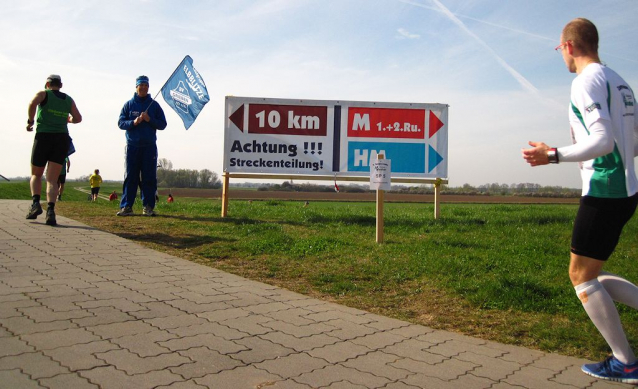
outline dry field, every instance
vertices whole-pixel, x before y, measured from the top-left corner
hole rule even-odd
[[[310,201],[376,201],[375,193],[348,193],[326,192],[296,192],[244,190],[230,188],[229,199],[254,200],[263,200],[268,199]],[[578,204],[580,198],[555,198],[508,196],[498,196],[442,195],[440,203],[489,203],[512,204]],[[197,189],[178,188],[170,190],[174,197],[181,197],[221,198],[221,189]],[[430,203],[434,202],[434,195],[426,195],[391,193],[385,193],[386,202],[417,202]],[[160,195],[167,195],[169,190],[159,190]]]

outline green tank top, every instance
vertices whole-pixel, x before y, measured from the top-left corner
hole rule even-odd
[[[36,131],[38,133],[68,133],[68,129],[67,124],[68,116],[71,111],[73,101],[71,97],[63,93],[59,93],[63,98],[57,97],[53,90],[46,90],[47,97],[46,104],[38,106],[38,111],[36,120],[37,124]]]

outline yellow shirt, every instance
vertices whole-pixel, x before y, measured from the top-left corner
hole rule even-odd
[[[90,176],[90,180],[89,178],[91,188],[93,188],[100,187],[102,180],[101,176],[97,174],[94,174]]]

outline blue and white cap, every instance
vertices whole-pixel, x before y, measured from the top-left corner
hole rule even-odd
[[[148,85],[149,83],[149,79],[147,76],[143,75],[142,75],[138,77],[137,76],[136,82],[136,86],[138,86],[143,83]]]

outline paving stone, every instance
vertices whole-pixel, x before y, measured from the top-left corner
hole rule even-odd
[[[16,335],[33,334],[38,333],[49,332],[55,330],[63,330],[73,328],[78,328],[78,325],[68,320],[62,320],[47,322],[36,322],[30,319],[26,316],[21,316],[17,317],[13,317],[4,319],[0,319],[0,324]]]
[[[456,358],[465,361],[478,365],[472,372],[475,376],[487,378],[495,381],[499,381],[506,378],[522,368],[522,365],[518,363],[504,360],[499,358],[490,357],[483,355],[476,354],[473,352],[465,352],[458,355]]]
[[[231,319],[225,320],[220,323],[231,328],[254,335],[266,334],[273,331],[273,329],[261,325],[273,321],[273,319],[268,317],[256,315],[250,315],[252,316],[242,317]]]
[[[34,352],[32,353],[25,353],[15,356],[9,356],[0,358],[0,370],[5,370],[20,369],[23,373],[27,374],[33,379],[37,379],[50,377],[69,372],[67,368],[62,367],[59,363],[54,361],[49,357],[44,355],[40,352]],[[0,387],[2,384],[0,380]]]
[[[327,322],[333,320],[341,320],[357,324],[369,324],[375,321],[373,317],[368,315],[357,315],[351,314],[347,312],[329,311],[324,311],[308,314],[306,317],[311,320],[318,322]]]
[[[451,358],[435,364],[426,363],[421,361],[412,360],[407,358],[403,358],[389,364],[391,366],[412,372],[417,373],[447,381],[458,379],[459,377],[468,373],[477,367],[477,365],[472,363]],[[410,383],[410,377],[409,377],[402,381]]]
[[[522,386],[531,389],[538,389],[545,388],[549,389],[558,388],[565,389],[565,385],[550,380],[553,379],[556,373],[547,369],[542,369],[530,366],[523,366],[521,369],[515,372],[504,380],[502,380],[508,384]]]
[[[572,366],[565,369],[549,380],[565,385],[571,385],[575,386],[579,388],[583,388],[588,387],[598,380],[595,378],[585,374],[581,371],[580,366]]]
[[[80,376],[76,374],[61,374],[54,377],[41,379],[40,382],[42,385],[48,388],[62,388],[85,389],[99,389],[98,385],[91,384],[87,379]]]
[[[24,341],[16,337],[2,337],[0,340],[0,357],[11,356],[34,351],[35,349],[34,347],[29,345]]]
[[[397,382],[392,382],[383,387],[383,389],[421,389],[417,386],[409,385],[403,382],[399,381]]]
[[[283,305],[288,308],[283,310],[271,312],[266,312],[261,315],[284,322],[291,324],[302,326],[307,325],[320,323],[319,322],[308,318],[312,312],[301,308],[292,308],[285,304]],[[254,312],[256,307],[247,307],[246,310],[250,310]],[[266,304],[266,305],[270,306],[273,304],[279,306],[280,302],[274,302],[276,303]]]
[[[29,307],[36,307],[41,305],[34,300],[28,299],[13,301],[4,301],[0,302],[0,319],[7,318],[25,316],[19,309]]]
[[[329,332],[329,335],[336,337],[342,340],[350,340],[358,338],[363,336],[372,334],[376,332],[376,330],[371,328],[364,325],[354,323],[339,319],[337,319],[321,323],[333,327],[333,330]]]
[[[148,323],[155,327],[162,329],[168,329],[191,326],[201,324],[207,323],[206,319],[182,313],[181,315],[175,316],[160,317],[156,318],[148,319],[144,319],[144,322]]]
[[[87,309],[105,307],[112,307],[117,309],[123,312],[133,312],[142,310],[146,310],[147,308],[137,303],[135,303],[126,299],[121,298],[119,299],[97,300],[92,300],[80,302],[77,302],[76,305],[83,309]]]
[[[324,388],[331,389],[365,389],[366,387],[367,386],[360,385],[356,385],[349,381],[343,380],[345,381],[334,382]]]
[[[402,358],[393,355],[380,352],[371,352],[354,358],[353,358],[341,363],[345,367],[351,368],[387,378],[393,381],[404,379],[410,375],[414,374],[413,372],[395,367],[392,364]]]
[[[495,343],[491,342],[486,343],[485,347],[495,349],[504,352],[504,354],[498,358],[505,360],[519,363],[523,365],[527,365],[532,363],[546,355],[539,351],[527,349],[520,347],[509,345]]]
[[[270,373],[264,370],[258,369],[253,366],[246,366],[230,370],[226,370],[216,374],[210,374],[203,377],[194,379],[195,382],[208,388],[223,389],[246,389],[261,388],[266,389],[275,382],[282,380],[282,377]]]
[[[308,354],[314,357],[321,358],[331,363],[336,363],[341,362],[364,355],[373,351],[364,346],[353,344],[349,342],[338,342],[338,343],[317,348],[307,351]]]
[[[121,371],[117,370],[112,366],[106,367],[99,367],[89,370],[78,372],[82,377],[86,378],[91,382],[99,382],[101,389],[143,388],[151,388],[162,385],[167,385],[179,381],[183,381],[182,377],[173,373],[168,370],[154,371],[145,374],[141,374],[130,376]]]
[[[76,310],[80,309],[76,303],[81,302],[94,300],[92,298],[83,294],[73,294],[71,295],[62,296],[54,297],[49,297],[37,299],[38,302],[44,306],[54,311],[67,311]]]
[[[163,330],[158,330],[156,331],[141,334],[131,335],[110,339],[111,343],[116,344],[120,347],[138,355],[141,357],[154,356],[170,352],[171,350],[165,347],[160,346],[158,342],[165,341],[177,338],[178,336]]]
[[[414,325],[409,324],[404,326],[387,330],[388,333],[405,337],[406,338],[413,338],[433,332],[435,331],[426,327]],[[375,323],[370,323],[365,326],[376,328]]]
[[[139,319],[147,319],[162,318],[172,316],[179,316],[184,314],[184,312],[180,310],[175,308],[169,304],[165,302],[143,302],[138,304],[146,309],[142,310],[139,310],[131,313],[132,316]]]
[[[78,329],[71,329],[51,331],[46,333],[27,334],[22,336],[23,339],[33,346],[40,350],[54,349],[54,348],[92,342],[101,339],[84,328],[80,328]]]
[[[276,360],[269,360],[254,364],[255,367],[262,369],[274,374],[287,378],[297,377],[302,374],[310,372],[314,370],[322,368],[329,365],[330,363],[320,358],[315,358],[305,353],[296,353],[279,358]]]
[[[92,343],[81,344],[65,347],[61,347],[50,350],[44,350],[43,353],[72,371],[87,370],[99,366],[104,366],[105,362],[96,358],[95,354],[117,349],[119,347],[107,341],[97,341]]]
[[[102,307],[98,308],[86,309],[95,316],[76,319],[72,319],[71,321],[82,327],[90,327],[98,325],[106,324],[121,323],[135,320],[135,317],[132,316],[113,307]]]
[[[269,382],[264,384],[259,388],[270,389],[311,389],[311,387],[307,385],[298,383],[291,379],[281,381]],[[350,389],[358,389],[351,386]]]
[[[278,331],[300,338],[314,335],[330,333],[331,335],[335,332],[343,329],[323,323],[316,323],[312,322],[306,325],[297,325],[277,320],[276,320],[259,323],[263,327]],[[332,335],[337,337],[337,335]]]
[[[105,339],[109,339],[123,336],[141,334],[156,331],[157,329],[150,324],[139,321],[128,321],[130,322],[107,324],[90,327],[87,327],[91,332]]]
[[[186,350],[190,348],[204,346],[212,350],[215,350],[223,354],[233,354],[243,350],[247,350],[246,347],[236,343],[211,334],[199,334],[199,335],[177,338],[166,341],[158,342],[158,344],[171,350],[172,351]]]
[[[362,337],[355,338],[350,341],[351,343],[364,346],[372,350],[376,350],[380,349],[405,341],[405,338],[401,336],[392,334],[388,332],[376,332],[378,333],[369,334]]]
[[[94,354],[96,357],[106,362],[106,364],[113,366],[117,369],[125,372],[129,375],[135,375],[147,373],[152,371],[161,370],[186,364],[192,361],[176,353],[169,353],[152,356],[142,357],[127,350],[118,349]]]
[[[179,337],[184,337],[202,334],[212,334],[223,338],[227,340],[231,340],[240,339],[250,335],[246,332],[243,332],[217,323],[205,322],[205,323],[182,327],[166,329],[166,331]]]
[[[236,340],[234,342],[247,348],[229,356],[240,361],[247,364],[261,362],[268,360],[275,359],[295,353],[297,352],[291,348],[287,348],[280,345],[260,338],[251,336]]]
[[[232,306],[226,303],[222,302],[201,303],[197,303],[184,299],[179,299],[177,300],[166,301],[166,304],[178,309],[182,312],[190,314],[194,314],[217,311],[232,308]]]
[[[153,389],[207,389],[206,387],[198,384],[193,380],[186,380],[188,381],[175,382],[165,386],[164,385],[160,386],[158,386]]]
[[[253,315],[250,311],[239,308],[229,308],[231,309],[219,310],[212,312],[207,312],[196,315],[204,318],[212,322],[223,322],[227,320],[236,319]]]
[[[37,389],[42,389],[43,387],[39,385],[37,381],[31,380],[28,375],[20,372],[20,370],[16,369],[14,370],[0,370],[0,381],[4,388]]]
[[[217,351],[204,347],[197,347],[177,352],[191,361],[178,366],[170,368],[170,371],[189,379],[203,377],[210,374],[214,374],[226,370],[230,370],[240,366],[245,365],[242,362],[222,354]]]
[[[340,365],[331,365],[321,369],[314,370],[311,372],[302,374],[302,375],[293,379],[297,382],[303,383],[313,387],[325,387],[334,383],[345,381],[352,383],[354,385],[359,385],[370,388],[380,388],[390,382],[388,379],[364,372],[360,372],[355,369],[347,368]]]
[[[46,307],[40,306],[42,307],[34,307],[18,308],[18,310],[28,317],[36,322],[48,322],[83,318],[88,317],[93,317],[93,314],[87,311],[80,309],[69,311],[56,312]]]
[[[438,354],[434,354],[427,351],[428,348],[432,346],[430,343],[414,339],[405,339],[403,342],[397,343],[379,350],[383,352],[403,357],[413,359],[413,360],[432,364],[440,363],[448,358]]]
[[[309,336],[307,337],[299,338],[277,331],[259,335],[260,338],[273,342],[287,348],[293,349],[298,352],[311,350],[315,348],[337,343],[341,341],[337,338],[322,334]]]

